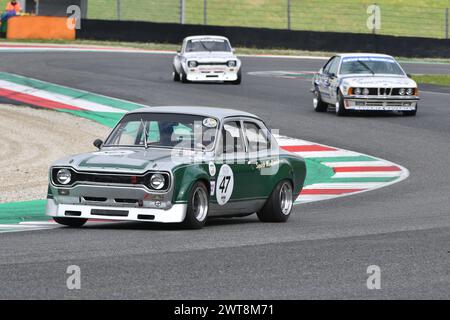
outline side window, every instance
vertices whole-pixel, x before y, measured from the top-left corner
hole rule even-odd
[[[332,62],[329,69],[328,73],[332,73],[336,75],[338,74],[338,68],[340,60],[338,57],[335,57]]]
[[[240,152],[244,152],[243,140],[242,139],[240,127],[240,123],[236,121],[232,121],[224,124],[222,132],[220,144],[222,145],[222,151],[219,144],[219,153],[229,154],[234,153]]]
[[[270,144],[268,140],[267,135],[256,123],[250,122],[244,122],[244,128],[245,136],[248,146],[248,152],[255,152],[270,149]]]
[[[338,60],[338,57],[334,57],[330,59],[327,63],[323,69],[323,73],[325,74],[329,74],[330,73],[332,68],[333,68],[335,63],[336,63],[336,60]],[[336,67],[337,69],[337,66]]]
[[[331,65],[335,58],[334,57],[330,59],[323,68],[323,73],[326,74],[328,73]]]

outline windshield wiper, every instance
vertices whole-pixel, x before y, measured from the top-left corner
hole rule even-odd
[[[205,50],[211,53],[211,50],[207,48],[207,47],[201,40],[200,42],[201,44]]]
[[[366,64],[362,61],[361,60],[357,60],[357,62],[364,66],[364,67],[372,73],[372,75],[375,75],[375,72]]]
[[[141,123],[144,136],[144,143],[145,149],[148,149],[148,145],[147,141],[148,137],[147,135],[147,131],[145,127],[145,124],[142,118],[141,119]]]

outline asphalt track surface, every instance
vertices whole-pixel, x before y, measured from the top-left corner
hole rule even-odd
[[[271,127],[280,129],[281,134],[356,151],[386,159],[408,168],[412,174],[406,180],[388,187],[358,195],[296,206],[287,224],[262,224],[254,215],[246,218],[211,220],[203,230],[189,231],[152,224],[123,223],[74,229],[65,228],[0,234],[0,298],[72,299],[109,298],[181,299],[210,298],[222,299],[381,298],[450,298],[450,170],[448,164],[450,153],[450,94],[422,91],[420,109],[416,117],[403,117],[391,114],[375,115],[361,115],[339,118],[332,113],[320,114],[313,112],[309,80],[249,76],[246,72],[267,70],[316,71],[324,62],[320,60],[243,57],[244,79],[242,86],[215,84],[182,84],[171,81],[171,55],[101,53],[3,53],[0,70],[150,105],[205,105],[237,108],[255,113],[264,118]],[[404,64],[406,71],[412,73],[450,73],[450,65],[420,64]],[[66,285],[66,267],[77,264],[81,269],[81,290],[67,290]],[[368,290],[366,286],[368,265],[378,265],[381,269],[381,290]]]

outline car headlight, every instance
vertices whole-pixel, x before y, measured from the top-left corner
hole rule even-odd
[[[237,63],[235,60],[231,60],[227,62],[227,66],[230,67],[236,67]]]
[[[406,90],[406,94],[411,96],[412,95],[414,94],[414,89],[413,88],[409,88]]]
[[[355,88],[353,91],[354,94],[356,95],[360,95],[362,91],[361,92],[361,88]]]
[[[67,169],[60,169],[57,173],[57,177],[56,175],[57,181],[61,184],[66,185],[70,183],[71,179],[71,172]]]
[[[189,61],[188,63],[188,67],[193,68],[197,67],[198,64],[197,61]]]
[[[369,95],[369,89],[368,88],[364,88],[362,92],[363,92],[363,95]]]
[[[163,175],[158,173],[154,174],[153,174],[150,179],[150,184],[151,188],[158,190],[160,190],[164,187],[165,183],[165,179]]]

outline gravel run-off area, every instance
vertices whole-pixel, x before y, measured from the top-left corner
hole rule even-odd
[[[51,163],[59,158],[78,153],[93,151],[95,147],[91,143],[97,138],[104,138],[110,129],[97,123],[68,114],[56,111],[18,106],[0,104],[0,203],[18,201],[25,201],[45,198],[48,184],[48,170]]]

